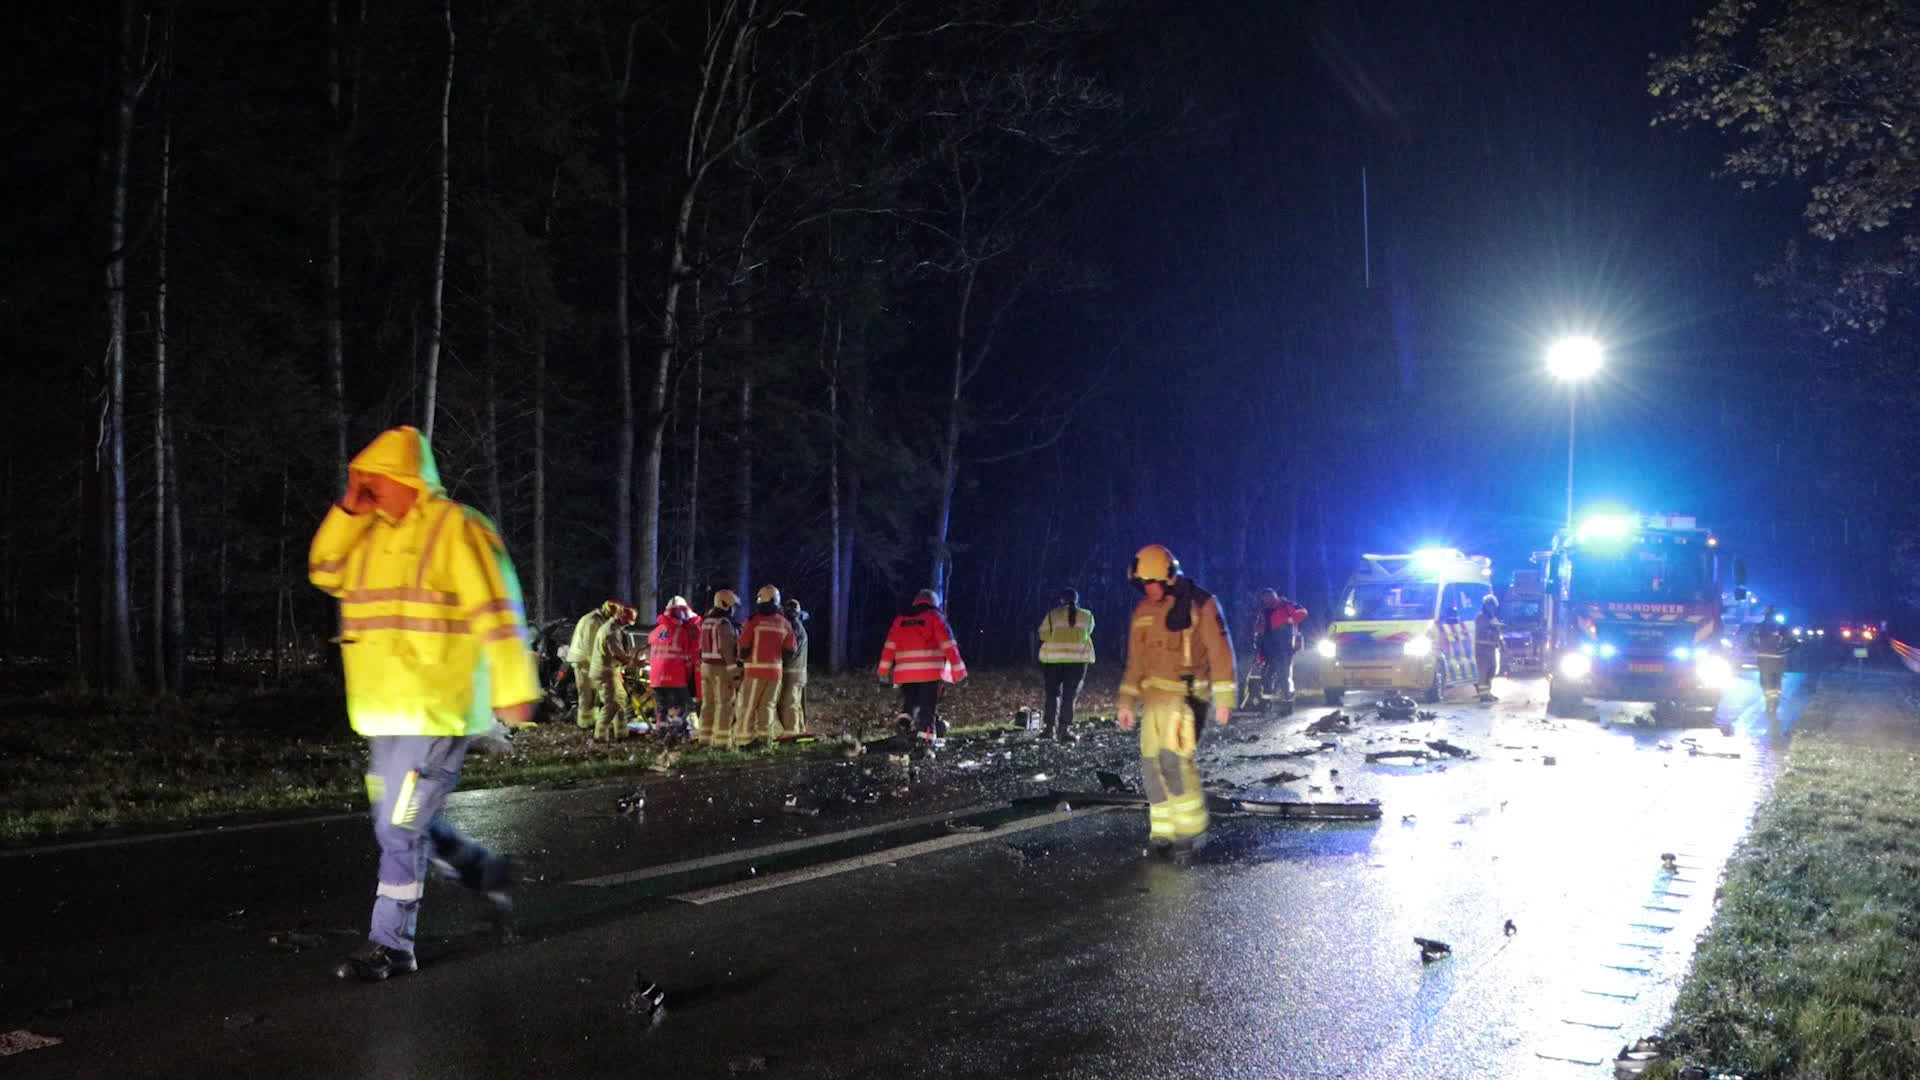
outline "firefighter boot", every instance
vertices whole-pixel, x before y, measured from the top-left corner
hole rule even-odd
[[[417,970],[417,960],[414,953],[395,949],[370,942],[334,967],[334,975],[339,979],[364,982],[381,982],[394,975],[411,973]]]

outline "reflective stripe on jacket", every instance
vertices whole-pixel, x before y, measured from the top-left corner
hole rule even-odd
[[[1232,708],[1238,696],[1232,647],[1215,598],[1183,579],[1180,586],[1190,590],[1189,626],[1178,631],[1166,624],[1178,601],[1170,591],[1158,602],[1143,597],[1134,610],[1130,628],[1126,667],[1118,694],[1120,704],[1128,708],[1146,691],[1181,693],[1212,701],[1215,707]]]
[[[938,610],[928,605],[917,605],[913,610],[896,618],[890,627],[878,667],[879,676],[889,678],[896,685],[931,682],[958,683],[966,678],[967,672],[949,627]]]
[[[1063,604],[1048,613],[1039,628],[1040,643],[1038,657],[1040,663],[1068,663],[1091,664],[1096,660],[1093,641],[1094,617],[1092,611]],[[1069,623],[1069,614],[1075,615],[1073,621]]]
[[[700,622],[699,633],[700,660],[704,664],[732,666],[739,659],[737,630],[729,617],[719,614],[711,613]]]
[[[650,686],[671,688],[687,686],[698,658],[700,618],[694,616],[681,620],[662,613],[648,639],[648,673]]]
[[[309,546],[310,582],[340,600],[342,653],[349,715],[354,730],[364,736],[410,735],[457,736],[480,734],[492,727],[492,710],[537,701],[540,694],[535,656],[529,647],[517,578],[498,534],[485,516],[443,496],[425,439],[409,427],[385,432],[353,461],[353,469],[384,474],[415,487],[421,494],[398,521],[380,512],[353,515],[337,505],[330,510]]]
[[[597,608],[580,618],[576,624],[568,646],[566,659],[571,663],[586,667],[596,635],[609,617],[603,610]]]
[[[741,633],[742,653],[745,660],[745,673],[748,678],[778,681],[781,676],[784,654],[798,647],[790,622],[778,612],[770,614],[757,613],[749,618]]]

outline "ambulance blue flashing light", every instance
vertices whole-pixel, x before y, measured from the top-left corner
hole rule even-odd
[[[1455,562],[1462,561],[1464,557],[1457,549],[1437,547],[1423,547],[1412,552],[1415,566],[1422,571],[1437,571]]]
[[[1785,624],[1786,620],[1786,615],[1783,613],[1776,613],[1774,617],[1775,624]]]

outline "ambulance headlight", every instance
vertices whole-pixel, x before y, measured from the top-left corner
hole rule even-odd
[[[1726,658],[1714,653],[1702,653],[1697,656],[1695,663],[1695,670],[1702,686],[1709,689],[1720,689],[1731,683],[1733,676],[1733,668]]]
[[[1412,658],[1420,658],[1431,654],[1433,647],[1432,639],[1422,635],[1413,637],[1403,644],[1402,652],[1404,656]]]
[[[1582,679],[1589,675],[1592,669],[1592,659],[1582,652],[1568,652],[1561,656],[1558,664],[1559,672],[1562,676],[1573,679]]]
[[[1335,641],[1330,638],[1322,638],[1316,643],[1315,650],[1318,655],[1325,659],[1335,659],[1337,651]]]

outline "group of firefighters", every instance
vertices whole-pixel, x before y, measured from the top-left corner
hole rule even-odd
[[[731,589],[717,590],[705,615],[696,614],[685,597],[672,597],[642,640],[632,629],[639,619],[635,608],[610,599],[577,621],[566,655],[578,692],[577,724],[598,739],[622,738],[638,724],[644,699],[635,685],[644,667],[646,686],[654,702],[655,722],[668,729],[683,723],[695,743],[734,750],[806,731],[804,695],[808,668],[807,613],[799,600],[770,585],[760,588],[745,623],[736,621],[739,598]]]
[[[441,812],[471,746],[495,724],[528,726],[542,693],[516,575],[497,531],[485,516],[447,497],[427,439],[412,427],[386,431],[351,461],[345,491],[317,531],[309,552],[309,580],[341,602],[341,645],[350,723],[369,743],[368,791],[381,857],[367,942],[334,970],[342,978],[377,981],[416,970],[415,929],[428,875],[437,870],[504,911],[511,906],[512,862],[462,834]],[[1120,728],[1139,731],[1142,776],[1150,814],[1148,854],[1185,859],[1206,832],[1209,818],[1194,755],[1207,715],[1225,725],[1236,704],[1235,656],[1216,599],[1184,575],[1171,552],[1156,543],[1135,554],[1128,577],[1142,595],[1132,614],[1116,714]],[[806,614],[797,601],[766,585],[744,623],[735,623],[738,596],[722,588],[702,617],[681,596],[670,599],[646,637],[647,683],[664,722],[684,717],[698,742],[735,748],[805,729]],[[936,590],[928,589],[891,623],[876,672],[900,690],[902,730],[933,741],[945,730],[937,708],[942,688],[968,675]],[[636,695],[625,674],[639,665],[635,608],[610,600],[579,621],[567,652],[581,695],[580,722],[605,739],[622,735]],[[1068,740],[1075,694],[1093,660],[1094,616],[1069,588],[1039,626],[1039,658],[1045,667],[1047,734]],[[1257,633],[1262,678],[1284,701],[1304,611],[1275,594],[1264,598]]]

